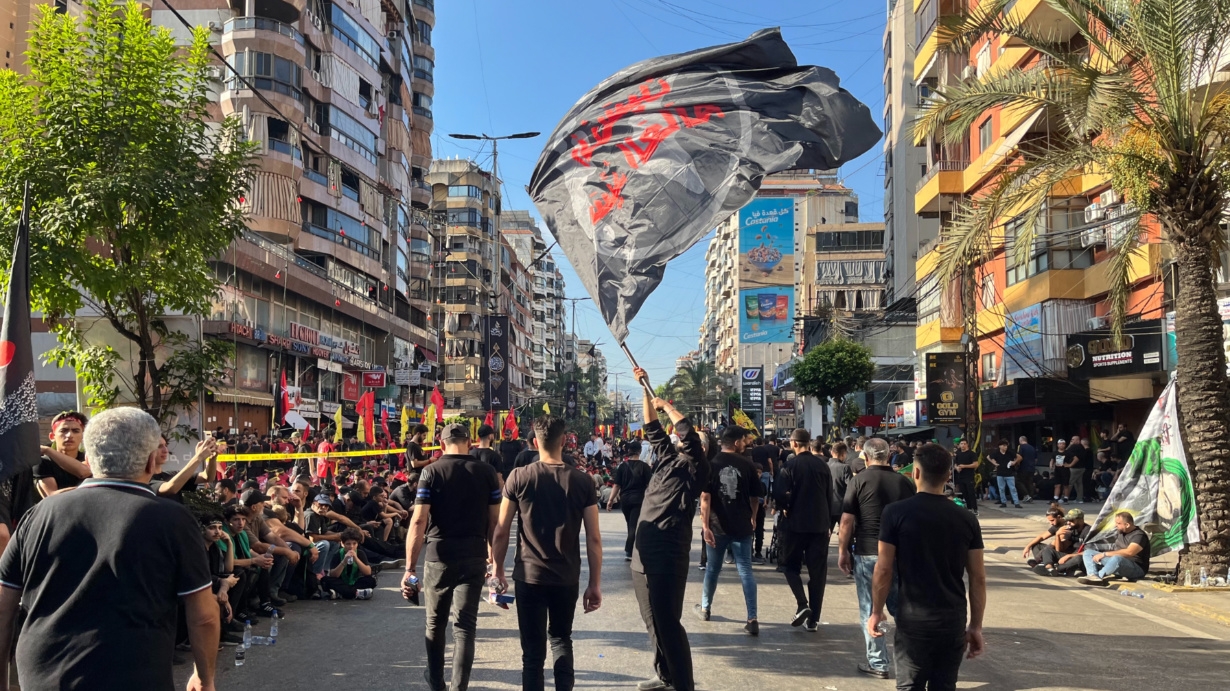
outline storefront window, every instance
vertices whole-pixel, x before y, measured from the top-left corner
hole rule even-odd
[[[269,359],[266,353],[254,347],[240,344],[236,350],[238,387],[250,390],[267,392],[269,388]]]

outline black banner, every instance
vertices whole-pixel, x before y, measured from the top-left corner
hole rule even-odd
[[[966,353],[930,353],[926,355],[927,410],[929,424],[964,424],[966,420],[967,394],[966,385]]]
[[[746,367],[741,369],[740,386],[741,403],[740,407],[758,429],[764,430],[765,413],[764,376],[763,367]]]
[[[567,383],[565,406],[565,418],[572,421],[578,417],[577,401],[578,385],[574,380]]]
[[[741,42],[655,58],[627,67],[598,85],[572,107],[549,138],[529,184],[530,195],[620,344],[626,339],[629,323],[662,279],[666,263],[686,251],[715,226],[752,199],[766,174],[793,169],[832,169],[861,155],[878,141],[881,134],[868,108],[843,89],[831,69],[800,65],[777,29],[766,29]]]
[[[1162,320],[1147,320],[1123,326],[1121,339],[1115,339],[1109,329],[1067,335],[1066,357],[1069,380],[1082,381],[1097,378],[1162,371],[1164,367],[1163,357]]]
[[[33,352],[30,329],[29,272],[29,192],[27,187],[22,214],[15,236],[10,274],[4,305],[3,322],[0,326],[0,486],[0,501],[7,505],[3,514],[15,523],[26,506],[13,506],[16,494],[7,479],[32,467],[40,459],[40,449],[35,378],[33,368]]]
[[[508,356],[509,349],[508,344],[509,318],[505,316],[492,315],[484,318],[484,341],[483,378],[486,383],[483,400],[483,408],[487,410],[506,410],[511,408],[510,398]]]

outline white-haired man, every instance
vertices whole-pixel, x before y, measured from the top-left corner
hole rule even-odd
[[[19,604],[28,610],[15,655],[22,690],[31,691],[106,686],[110,688],[166,690],[173,688],[172,666],[178,602],[182,599],[197,669],[187,687],[193,691],[212,691],[220,628],[220,615],[206,553],[200,547],[200,527],[184,506],[158,498],[148,485],[156,465],[160,431],[153,417],[135,408],[116,408],[96,415],[85,432],[83,442],[93,475],[73,491],[50,496],[27,513],[0,561],[0,650],[10,650]],[[0,656],[0,691],[9,689],[8,655]]]

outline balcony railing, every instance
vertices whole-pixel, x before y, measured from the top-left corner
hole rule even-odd
[[[932,164],[925,175],[920,179],[916,186],[916,192],[920,191],[931,179],[941,172],[963,172],[969,165],[969,161],[954,161],[942,160]]]
[[[428,119],[433,119],[433,115],[431,110],[427,108],[420,106],[413,106],[413,112],[418,115],[419,115]]]
[[[413,4],[421,6],[434,12],[434,0],[413,0]]]
[[[276,20],[262,17],[236,17],[225,22],[223,30],[224,35],[237,30],[255,30],[275,32],[290,38],[301,45],[305,43],[303,35],[295,28]]]

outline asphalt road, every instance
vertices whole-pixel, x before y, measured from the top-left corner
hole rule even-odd
[[[1081,587],[1069,580],[1037,577],[1020,565],[1019,552],[1027,537],[1039,532],[1039,524],[988,509],[981,515],[988,556],[989,605],[985,626],[987,654],[962,666],[960,689],[1052,691],[1202,690],[1230,688],[1230,628],[1179,613],[1159,603]],[[699,689],[740,691],[747,689],[850,691],[893,689],[893,682],[864,677],[855,670],[864,653],[853,581],[837,570],[834,548],[819,634],[788,626],[794,603],[782,576],[771,566],[757,567],[761,635],[752,639],[741,630],[746,611],[734,566],[724,567],[709,623],[693,618],[690,604],[699,601],[702,573],[692,569],[684,620],[691,643]],[[424,609],[410,606],[398,595],[398,573],[381,575],[376,598],[365,602],[308,602],[291,604],[276,646],[252,648],[243,667],[233,666],[233,647],[220,653],[218,689],[258,688],[303,689],[347,688],[381,691],[422,689]],[[624,689],[652,675],[651,657],[622,554],[624,531],[621,514],[602,512],[605,558],[602,608],[593,614],[577,615],[574,634],[578,689]],[[520,650],[515,613],[481,604],[472,689],[516,689],[520,687]],[[178,677],[186,679],[191,666],[177,666]],[[268,621],[262,619],[256,633],[265,634]]]

